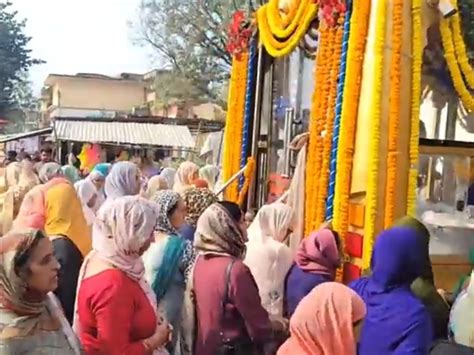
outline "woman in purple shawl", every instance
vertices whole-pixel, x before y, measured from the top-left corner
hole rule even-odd
[[[372,275],[355,281],[350,285],[362,298],[365,302],[368,310],[362,330],[359,346],[359,355],[428,355],[433,338],[432,324],[430,316],[420,300],[412,293],[410,286],[413,281],[421,275],[423,263],[421,256],[423,251],[423,245],[421,238],[417,238],[415,229],[401,227],[395,227],[382,232],[376,240],[373,252],[371,265]]]

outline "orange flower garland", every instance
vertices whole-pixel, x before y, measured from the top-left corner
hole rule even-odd
[[[364,0],[354,0],[351,21],[351,28],[349,40],[346,75],[344,86],[344,91],[337,157],[336,190],[335,191],[334,210],[333,227],[343,238],[347,232],[349,224],[349,201],[350,187],[355,138],[356,126],[358,109],[361,86],[361,81],[363,62],[366,40],[368,32],[368,23],[370,15],[371,2]]]
[[[387,228],[393,223],[396,197],[397,179],[397,171],[398,141],[400,121],[401,85],[401,66],[403,23],[403,0],[394,0],[393,6],[392,19],[393,26],[392,31],[392,41],[393,51],[391,60],[390,77],[389,115],[388,153],[387,162],[387,179],[385,195],[384,227]]]
[[[344,17],[340,16],[338,20],[339,22],[335,31],[334,45],[334,49],[331,60],[332,60],[328,84],[330,85],[328,98],[327,101],[328,104],[325,113],[325,123],[322,154],[323,159],[320,171],[319,188],[317,199],[316,208],[315,224],[319,225],[324,222],[326,206],[326,200],[328,191],[329,173],[329,164],[330,164],[332,141],[334,128],[335,110],[338,80],[342,48],[342,41],[344,29],[343,26]]]
[[[418,170],[419,140],[419,125],[420,111],[421,89],[421,76],[423,48],[423,40],[422,17],[421,13],[422,9],[422,0],[413,0],[412,5],[412,68],[411,117],[410,128],[409,157],[410,165],[408,186],[407,207],[407,214],[413,217],[416,215],[416,194]]]
[[[224,135],[223,160],[223,180],[227,181],[240,170],[240,153],[242,137],[242,130],[244,114],[245,97],[248,62],[248,52],[243,52],[238,59],[234,56],[233,60],[228,99],[229,104]],[[238,200],[238,178],[225,190],[224,196],[227,200],[235,202]]]
[[[319,177],[322,162],[323,140],[321,136],[325,126],[325,119],[326,105],[330,86],[329,79],[331,60],[336,31],[335,29],[329,28],[324,24],[321,26],[319,51],[317,60],[315,64],[315,83],[321,83],[316,85],[313,94],[309,132],[310,132],[308,148],[308,154],[306,168],[306,188],[305,211],[305,236],[317,227],[316,218],[316,203],[319,191],[319,185],[320,179],[314,177]]]

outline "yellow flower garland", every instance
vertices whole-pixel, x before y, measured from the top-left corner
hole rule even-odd
[[[322,142],[321,134],[324,128],[324,118],[322,112],[324,109],[323,99],[328,96],[327,85],[322,85],[328,83],[329,75],[330,58],[332,47],[332,30],[325,25],[320,28],[320,39],[319,50],[315,66],[315,82],[322,83],[320,86],[314,88],[313,92],[311,112],[309,132],[309,138],[308,153],[306,167],[305,200],[305,235],[307,235],[314,229],[316,224],[314,219],[315,215],[315,202],[317,198],[322,149]]]
[[[255,164],[255,160],[253,157],[249,157],[247,163],[246,168],[244,172],[244,183],[241,190],[239,194],[238,203],[242,208],[249,188],[254,173],[256,162]]]
[[[303,0],[306,7],[302,7],[302,19],[298,22],[296,24],[293,32],[288,35],[286,39],[280,41],[272,31],[269,24],[268,4],[261,6],[257,11],[257,23],[259,32],[260,40],[270,56],[275,57],[285,56],[294,50],[307,31],[313,19],[317,16],[318,6],[316,3]]]
[[[271,27],[272,33],[276,34],[277,30],[284,29],[290,25],[295,19],[297,13],[301,6],[301,0],[294,0],[290,1],[290,5],[288,13],[281,13],[279,6],[279,0],[270,0],[268,3],[268,7],[269,15],[275,19],[271,22],[275,24],[275,28]]]
[[[465,78],[467,83],[471,89],[474,89],[474,68],[470,65],[465,46],[464,40],[461,31],[461,21],[460,17],[459,12],[457,12],[448,19],[444,19],[441,21],[449,21],[451,26],[452,35],[455,49],[458,63]],[[452,0],[454,6],[457,7],[458,0]]]
[[[413,217],[416,215],[416,194],[418,170],[419,142],[419,127],[421,91],[421,76],[423,48],[422,9],[422,0],[413,0],[412,5],[412,71],[411,114],[410,130],[409,153],[409,159],[410,165],[408,185],[407,208],[407,214]]]
[[[385,36],[386,12],[386,4],[384,0],[380,0],[375,3],[375,28],[374,41],[373,90],[373,94],[371,98],[371,108],[369,116],[371,120],[370,129],[369,158],[368,177],[366,196],[366,208],[363,244],[363,268],[367,270],[370,266],[370,261],[376,233],[377,202],[379,159],[380,128],[381,112],[381,106],[383,75],[384,52]]]
[[[239,58],[233,57],[228,99],[229,104],[224,135],[223,160],[223,177],[224,181],[228,181],[232,176],[240,170],[240,151],[241,147],[246,87],[248,60],[248,53],[244,52]],[[228,201],[238,202],[238,178],[225,191],[224,196]]]
[[[329,176],[329,168],[334,127],[335,111],[335,107],[337,91],[339,71],[341,59],[342,43],[343,34],[344,30],[343,26],[344,16],[339,16],[339,23],[335,32],[333,53],[331,58],[332,64],[331,62],[330,74],[328,84],[330,85],[328,98],[327,101],[327,107],[324,113],[325,119],[325,125],[324,129],[325,133],[322,144],[322,162],[320,171],[318,196],[317,197],[315,217],[315,224],[318,226],[324,222],[325,217],[326,197],[327,199]]]
[[[450,19],[443,19],[440,23],[440,32],[444,50],[444,54],[453,82],[454,87],[456,90],[465,108],[469,111],[474,111],[474,98],[466,87],[458,62],[456,58],[455,48],[453,42],[453,36],[450,29],[449,24]]]
[[[389,105],[389,123],[388,146],[387,169],[387,178],[385,196],[384,228],[387,228],[393,224],[396,198],[397,180],[397,170],[398,142],[400,122],[401,84],[401,63],[402,47],[403,25],[403,0],[394,0],[393,4],[392,17],[393,28],[392,29],[392,43],[393,49],[390,72],[390,80],[391,84],[390,88]]]
[[[349,222],[349,203],[350,183],[354,150],[357,116],[361,87],[361,81],[364,53],[368,29],[368,23],[370,15],[371,2],[364,0],[354,0],[348,47],[346,75],[344,86],[344,92],[339,137],[339,144],[337,154],[337,164],[335,194],[334,206],[333,227],[341,236],[343,241],[348,230]]]
[[[281,17],[279,16],[275,16],[270,12],[268,7],[267,9],[267,18],[270,29],[272,33],[276,38],[283,39],[290,37],[297,28],[306,14],[308,10],[308,6],[310,5],[311,0],[302,0],[298,8],[294,17],[288,25],[282,28],[277,26],[276,19]]]

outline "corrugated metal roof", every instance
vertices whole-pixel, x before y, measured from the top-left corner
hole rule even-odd
[[[110,122],[71,120],[56,120],[55,125],[56,135],[56,139],[60,140],[99,143],[147,145],[187,148],[194,148],[195,144],[194,140],[187,126],[146,123],[126,122],[120,121]]]
[[[28,132],[0,136],[0,143],[3,143],[11,141],[18,140],[35,136],[44,135],[48,134],[52,132],[52,128],[51,127],[47,127],[47,128],[40,129]]]

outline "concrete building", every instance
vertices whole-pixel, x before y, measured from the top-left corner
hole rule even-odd
[[[48,125],[53,117],[113,117],[130,114],[137,107],[142,107],[147,100],[147,85],[142,75],[125,73],[116,78],[97,74],[80,73],[76,75],[68,75],[50,74],[45,81],[42,92],[40,112],[42,126]]]

